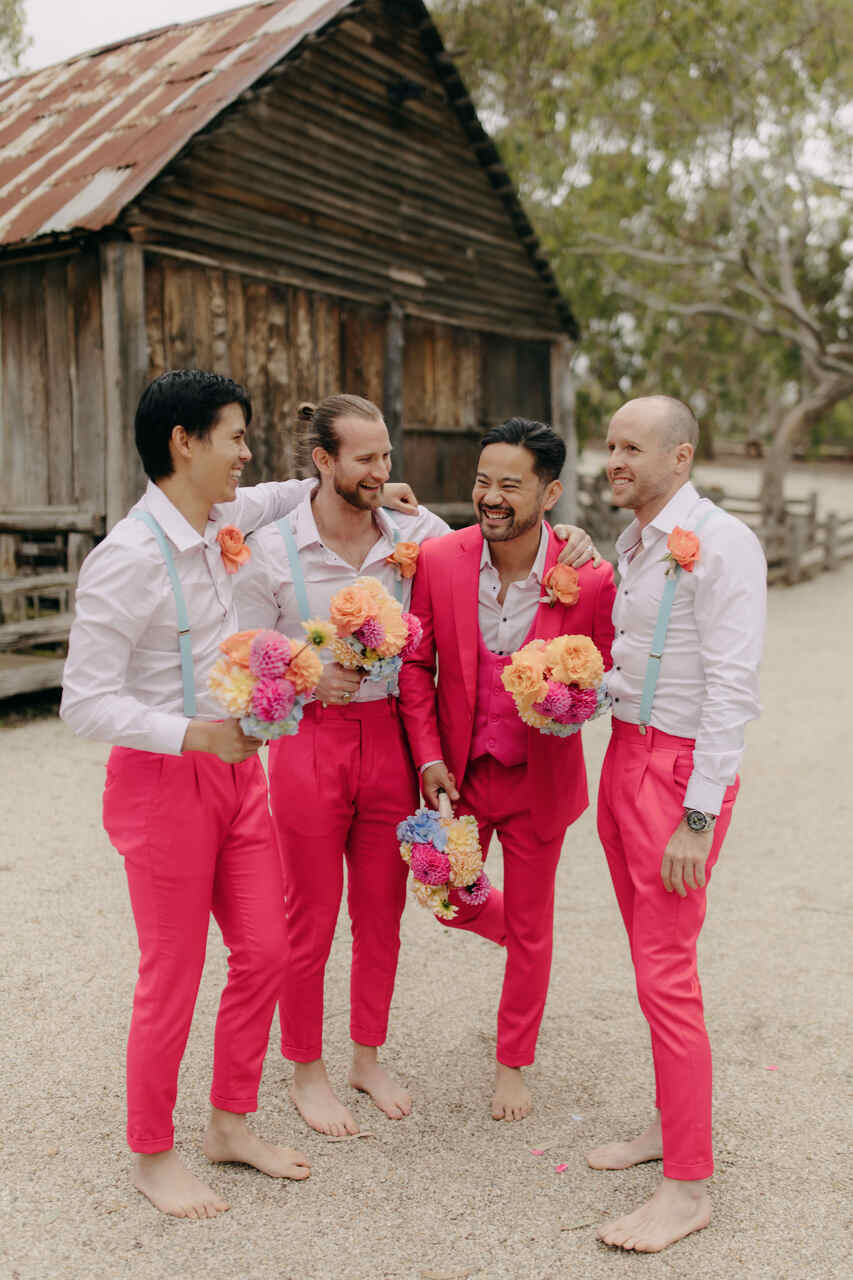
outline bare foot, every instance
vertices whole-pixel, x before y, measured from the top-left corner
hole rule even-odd
[[[133,1185],[160,1211],[177,1217],[194,1219],[211,1218],[231,1208],[212,1189],[192,1174],[174,1150],[169,1150],[152,1154],[136,1153],[132,1178]]]
[[[500,1120],[514,1121],[522,1119],[529,1115],[532,1108],[531,1094],[524,1083],[520,1068],[512,1068],[497,1062],[495,1085],[491,1114],[493,1119]]]
[[[265,1141],[252,1131],[243,1115],[225,1112],[213,1107],[202,1149],[209,1162],[234,1162],[249,1165],[273,1178],[306,1179],[310,1174],[310,1164],[302,1153],[290,1148],[274,1145]]]
[[[358,1133],[358,1126],[351,1114],[336,1097],[330,1085],[322,1058],[313,1062],[294,1064],[294,1078],[289,1090],[291,1099],[305,1121],[313,1129],[329,1136],[341,1137]]]
[[[609,1245],[639,1252],[659,1252],[689,1234],[707,1227],[711,1219],[711,1205],[704,1180],[686,1181],[663,1178],[652,1198],[634,1212],[602,1226],[597,1233],[598,1238]]]
[[[352,1087],[369,1095],[377,1107],[390,1119],[401,1119],[409,1115],[412,1109],[411,1098],[404,1088],[396,1083],[379,1061],[376,1047],[355,1044],[354,1048],[353,1059],[348,1082]]]
[[[662,1138],[660,1113],[645,1131],[630,1141],[613,1142],[594,1149],[587,1153],[586,1159],[591,1168],[601,1170],[622,1170],[641,1163],[662,1159]]]

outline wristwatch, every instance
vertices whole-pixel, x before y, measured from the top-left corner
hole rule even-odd
[[[716,815],[712,815],[695,809],[685,809],[685,820],[688,827],[691,831],[698,833],[704,832],[710,830],[713,826],[716,819]]]

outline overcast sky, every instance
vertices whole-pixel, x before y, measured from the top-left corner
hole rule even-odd
[[[21,70],[33,70],[66,59],[72,55],[169,24],[182,22],[241,6],[246,0],[122,0],[81,0],[80,4],[72,0],[24,0],[28,31],[33,43],[22,60]]]

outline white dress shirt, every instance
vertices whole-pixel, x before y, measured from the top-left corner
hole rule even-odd
[[[324,545],[317,527],[310,492],[294,510],[289,519],[298,552],[312,618],[328,618],[331,599],[336,592],[363,576],[376,577],[394,598],[400,581],[396,567],[386,562],[394,547],[392,521],[397,530],[397,540],[418,542],[447,533],[450,528],[442,519],[424,507],[419,507],[416,515],[392,514],[380,509],[374,514],[378,537],[358,570]],[[295,638],[304,638],[289,558],[284,540],[276,524],[257,531],[249,540],[253,558],[235,581],[235,593],[240,629],[269,628]],[[384,683],[364,680],[353,701],[370,701],[388,696]],[[402,609],[408,611],[411,598],[412,579],[402,579]]]
[[[743,752],[745,724],[759,714],[758,673],[764,638],[766,603],[766,563],[760,543],[752,531],[737,518],[717,508],[697,532],[701,552],[692,572],[681,571],[674,599],[650,720],[651,725],[668,734],[695,739],[693,770],[685,795],[685,806],[718,815],[726,787],[734,781]],[[676,526],[692,531],[712,505],[687,481],[654,519],[641,530],[635,519],[616,541],[621,581],[614,607],[613,669],[607,678],[615,717],[637,724],[652,639],[666,578],[667,537]]]
[[[207,675],[220,655],[219,643],[238,629],[232,585],[247,568],[242,565],[233,576],[225,571],[217,535],[222,526],[234,524],[245,534],[290,512],[314,481],[291,480],[240,489],[234,502],[212,506],[203,536],[196,532],[159,486],[150,481],[142,498],[87,557],[81,569],[76,594],[76,610],[63,677],[62,717],[78,735],[147,751],[179,755],[189,721],[183,713],[183,689],[174,594],[160,546],[153,531],[131,514],[147,510],[158,522],[169,541],[189,614],[198,718],[223,719],[223,711],[206,689]]]
[[[478,616],[481,636],[487,648],[498,655],[509,655],[521,647],[531,627],[543,593],[542,580],[544,575],[549,536],[543,521],[538,552],[528,575],[525,579],[510,583],[502,605],[498,600],[501,585],[500,574],[493,564],[489,542],[484,540],[480,566],[478,598]]]

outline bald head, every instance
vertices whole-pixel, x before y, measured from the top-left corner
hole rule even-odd
[[[683,443],[689,443],[695,451],[699,437],[699,425],[689,406],[676,398],[660,394],[643,397],[638,397],[628,401],[617,411],[612,420],[614,423],[622,415],[635,421],[640,418],[654,428],[659,442],[664,449],[672,449]]]

